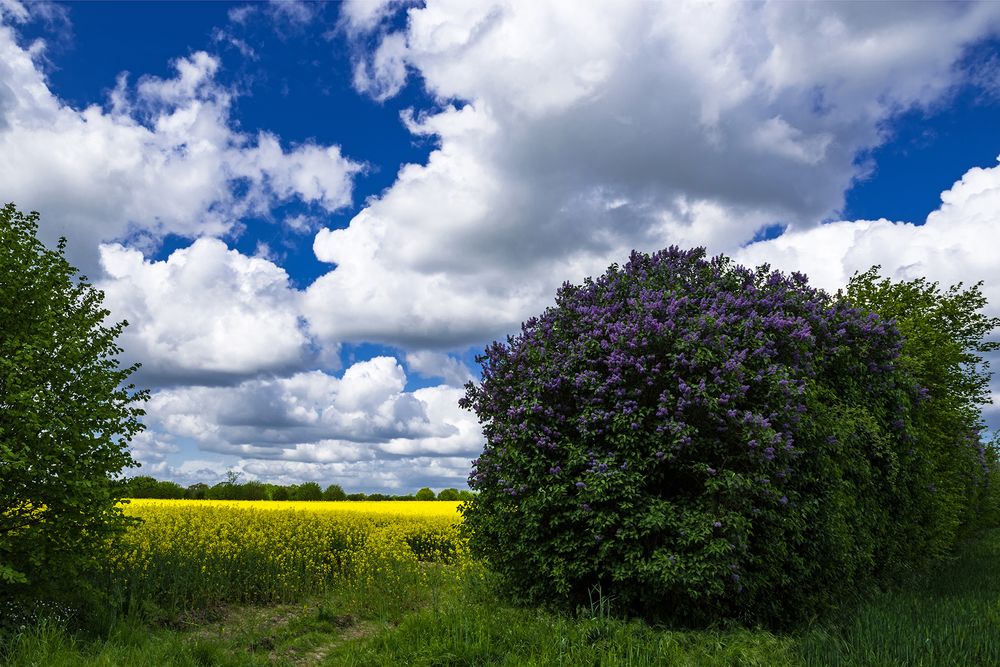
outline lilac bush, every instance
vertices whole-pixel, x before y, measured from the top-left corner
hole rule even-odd
[[[601,277],[559,289],[555,306],[523,324],[520,334],[490,345],[481,357],[482,383],[469,385],[462,406],[477,412],[487,441],[469,480],[477,495],[463,510],[472,545],[516,595],[535,601],[583,605],[595,587],[628,612],[701,624],[727,618],[781,625],[823,608],[872,579],[906,564],[912,534],[921,530],[907,521],[915,482],[907,462],[915,456],[910,416],[919,389],[897,364],[903,341],[894,323],[808,285],[806,276],[740,267],[724,257],[707,258],[704,249],[685,251],[675,247],[650,255],[634,252],[625,267],[614,265]]]

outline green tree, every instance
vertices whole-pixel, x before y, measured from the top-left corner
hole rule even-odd
[[[417,491],[415,498],[420,501],[433,500],[437,497],[431,488],[425,487]]]
[[[239,490],[238,499],[252,501],[264,500],[266,497],[266,492],[264,484],[256,480],[252,480],[236,486]]]
[[[347,495],[341,486],[334,484],[332,484],[327,487],[323,493],[323,500],[334,501],[341,501],[347,499]]]
[[[159,483],[154,477],[142,475],[134,477],[124,480],[122,492],[123,497],[128,498],[156,498],[155,492]]]
[[[187,487],[185,491],[184,497],[188,499],[205,499],[209,488],[207,484],[203,483],[196,483]]]
[[[1000,342],[988,340],[990,335],[1000,324],[1000,318],[989,318],[983,311],[987,304],[979,283],[964,289],[961,283],[942,291],[936,283],[920,278],[906,282],[895,282],[880,276],[878,266],[852,276],[845,293],[853,303],[895,322],[904,339],[899,362],[915,383],[915,408],[909,425],[915,436],[915,460],[909,464],[921,470],[912,489],[896,502],[912,505],[912,511],[928,529],[924,540],[914,547],[931,558],[948,554],[963,523],[972,523],[984,508],[992,460],[980,435],[984,427],[980,406],[991,403],[989,363],[981,355],[1000,349]]]
[[[109,311],[102,307],[103,293],[89,284],[65,258],[65,238],[53,252],[37,239],[38,213],[22,214],[10,203],[0,211],[0,586],[8,595],[42,596],[63,589],[97,564],[104,543],[128,526],[118,502],[124,486],[115,479],[124,469],[135,466],[127,445],[143,428],[141,404],[149,395],[126,382],[137,366],[122,367],[116,356],[123,351],[115,342],[127,323],[108,324]]]
[[[318,483],[314,482],[307,482],[295,487],[291,495],[291,500],[306,501],[315,501],[322,500],[322,490]]]
[[[212,500],[229,500],[233,499],[233,485],[226,482],[220,482],[213,485],[206,490],[205,498]]]
[[[438,500],[454,501],[459,500],[459,491],[454,488],[447,488],[440,491],[437,496]]]

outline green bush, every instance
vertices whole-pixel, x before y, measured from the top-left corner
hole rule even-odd
[[[672,248],[650,256],[635,252],[625,267],[612,266],[601,278],[561,287],[553,307],[526,322],[518,336],[490,345],[482,356],[482,383],[468,386],[462,405],[478,414],[487,441],[469,482],[478,493],[462,509],[471,544],[517,596],[569,605],[586,605],[595,589],[629,612],[699,624],[728,618],[777,626],[795,623],[930,556],[924,549],[948,536],[958,505],[920,513],[935,470],[920,408],[926,405],[895,323],[850,300],[809,287],[805,276],[736,266],[723,256],[707,260],[704,251]]]

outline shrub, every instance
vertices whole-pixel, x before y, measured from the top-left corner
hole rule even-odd
[[[634,252],[625,267],[614,265],[600,278],[560,288],[554,306],[523,324],[520,334],[490,345],[479,359],[483,367],[480,385],[469,384],[462,405],[477,412],[487,441],[469,479],[476,496],[462,509],[472,545],[518,596],[570,605],[585,604],[592,589],[615,597],[620,609],[699,624],[730,618],[781,626],[822,610],[877,578],[911,565],[914,548],[929,528],[906,514],[914,504],[913,490],[923,479],[909,422],[919,389],[898,362],[903,339],[892,322],[809,286],[805,276],[737,266],[722,256],[707,260],[704,251],[671,248],[650,256]]]
[[[114,479],[125,469],[135,465],[127,444],[143,428],[139,420],[147,394],[127,382],[135,367],[121,367],[116,357],[121,351],[116,342],[126,323],[108,324],[109,312],[102,307],[103,293],[90,285],[64,257],[65,238],[51,251],[36,238],[38,214],[22,214],[11,203],[0,209],[0,606],[9,597],[67,597],[80,590],[82,575],[96,568],[106,541],[126,529],[127,522],[118,503],[124,486]]]

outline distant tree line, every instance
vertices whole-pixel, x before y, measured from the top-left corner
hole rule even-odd
[[[471,491],[446,488],[437,493],[426,486],[412,495],[393,495],[377,493],[346,493],[340,485],[332,484],[323,489],[317,482],[307,482],[302,484],[278,485],[253,480],[240,482],[237,475],[231,474],[226,480],[213,485],[198,483],[185,487],[175,482],[158,480],[150,476],[135,476],[122,481],[122,496],[128,498],[236,500],[308,501],[349,501],[418,500],[470,500],[473,495]]]

